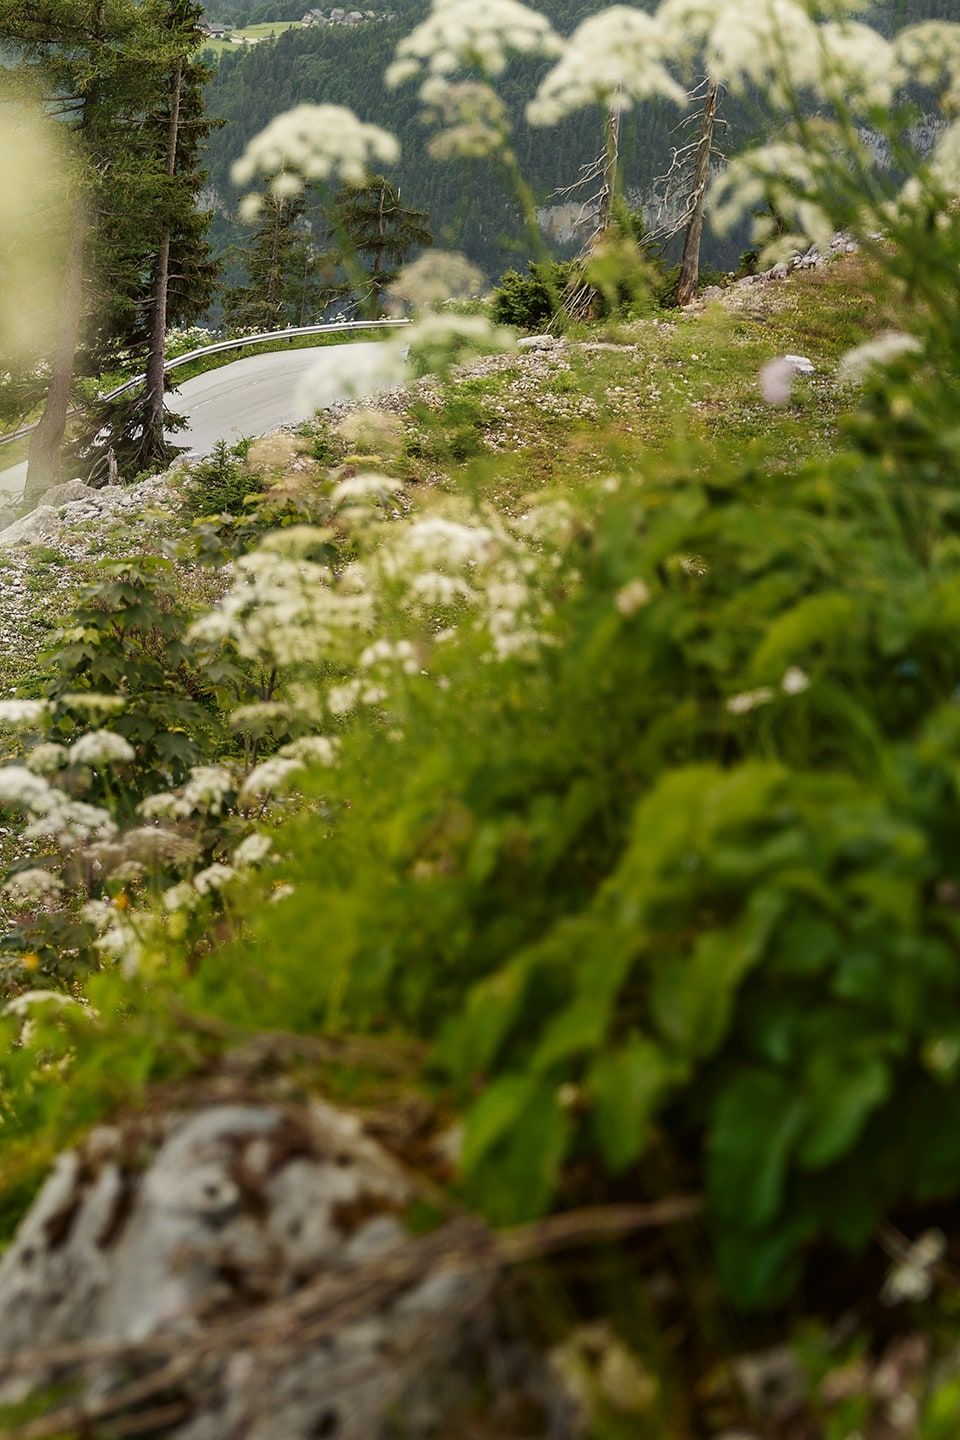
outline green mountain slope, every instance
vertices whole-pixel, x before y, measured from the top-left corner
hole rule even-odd
[[[236,204],[228,169],[247,141],[277,113],[304,100],[343,104],[396,133],[403,153],[395,174],[409,202],[430,211],[438,243],[465,251],[492,276],[526,252],[516,208],[495,169],[487,162],[437,162],[430,157],[414,86],[388,92],[381,79],[397,43],[426,8],[421,0],[394,0],[395,19],[356,27],[291,29],[274,42],[224,55],[207,91],[210,111],[227,123],[210,138],[207,161],[212,183],[226,211]],[[528,62],[511,65],[500,87],[515,122],[517,154],[540,203],[548,203],[552,192],[576,179],[580,165],[595,157],[602,143],[598,115],[589,112],[554,128],[537,129],[526,126],[522,111],[544,67]],[[667,167],[679,117],[673,106],[651,104],[625,118],[623,134],[624,179],[629,191],[645,195]],[[884,0],[873,10],[873,23],[889,31],[908,21],[954,14],[957,0]],[[727,103],[727,147],[733,151],[763,131],[763,120],[752,106]],[[542,7],[561,31],[569,32],[583,16],[603,7],[592,0],[556,0]],[[708,258],[726,266],[735,260],[742,236],[723,247],[713,240]],[[217,228],[222,245],[237,237],[236,228],[224,214]]]

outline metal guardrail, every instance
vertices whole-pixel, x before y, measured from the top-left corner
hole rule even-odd
[[[226,340],[202,347],[165,362],[164,373],[207,356],[252,346],[313,335],[363,330],[395,328],[408,325],[411,321],[404,319],[383,319],[370,321],[343,321],[304,327],[295,327],[232,340]],[[144,383],[146,375],[139,375],[97,399],[102,402],[108,402]],[[31,434],[39,422],[35,421],[14,432],[0,436],[0,447]],[[72,407],[67,413],[71,416],[79,413],[78,407]]]

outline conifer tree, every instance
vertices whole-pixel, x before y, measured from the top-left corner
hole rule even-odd
[[[224,312],[228,324],[233,330],[266,332],[307,321],[302,318],[310,307],[308,295],[313,277],[313,265],[309,226],[306,220],[306,202],[303,195],[277,196],[268,191],[245,258],[246,280],[227,291],[224,297]]]
[[[203,178],[197,164],[198,148],[209,126],[202,120],[201,72],[191,58],[199,40],[199,9],[189,0],[34,0],[28,8],[16,0],[0,0],[0,43],[13,62],[29,69],[39,82],[49,108],[71,128],[77,150],[75,224],[64,284],[63,318],[41,422],[32,436],[26,494],[35,499],[56,479],[75,375],[80,368],[95,374],[116,346],[123,346],[134,360],[146,357],[153,328],[159,257],[167,235],[165,325],[174,295],[177,312],[192,319],[208,304],[212,279],[205,238],[208,220],[197,212],[196,199]],[[173,77],[179,72],[179,108],[173,174],[169,173]],[[129,433],[146,436],[142,405]]]
[[[213,127],[203,116],[203,85],[210,72],[194,58],[201,38],[202,6],[195,0],[159,0],[159,28],[167,46],[162,58],[162,76],[167,94],[150,120],[163,153],[163,166],[158,197],[158,225],[147,314],[148,334],[140,458],[144,464],[167,460],[164,359],[167,328],[172,319],[191,321],[208,308],[218,269],[211,260],[206,238],[212,216],[199,210],[198,197],[205,177],[198,160],[203,139]]]
[[[433,245],[428,213],[403,204],[398,186],[383,176],[373,176],[363,186],[346,188],[336,202],[332,231],[333,247],[330,258],[343,270],[351,283],[345,289],[352,292],[361,309],[374,318],[380,313],[385,292],[411,251]]]

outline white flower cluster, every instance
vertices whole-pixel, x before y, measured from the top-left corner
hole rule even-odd
[[[461,253],[430,249],[412,262],[404,266],[388,288],[390,295],[418,309],[434,309],[449,300],[468,299],[477,295],[483,284],[483,274]]]
[[[874,371],[887,367],[905,355],[921,355],[923,347],[917,338],[903,333],[890,331],[849,351],[841,359],[837,376],[843,384],[862,385]]]
[[[50,908],[59,902],[64,890],[63,881],[56,875],[46,869],[34,867],[22,870],[12,875],[3,886],[3,896],[14,907],[25,910],[37,910]]]
[[[281,531],[278,541],[281,551],[274,547],[271,536],[259,548],[236,562],[232,584],[218,607],[193,626],[194,637],[215,643],[231,637],[244,657],[287,666],[342,656],[348,636],[369,631],[372,613],[370,596],[338,585],[327,565],[281,553],[285,538]]]
[[[16,729],[34,729],[42,723],[49,713],[50,707],[48,702],[39,700],[19,699],[0,700],[0,726]]]
[[[293,775],[304,769],[304,762],[301,758],[274,756],[262,762],[253,769],[243,782],[239,794],[240,804],[249,807],[255,806],[282,794],[289,788]]]
[[[803,236],[824,247],[828,246],[834,232],[833,222],[817,199],[823,160],[805,146],[791,140],[779,140],[734,157],[711,186],[712,221],[718,232],[726,233],[743,217],[759,210],[765,201],[772,203],[779,214],[795,226],[796,233],[780,237],[777,248],[787,251],[799,247]],[[770,237],[767,222],[762,218],[753,226],[756,237],[763,242]]]
[[[65,849],[94,840],[110,840],[116,834],[116,827],[108,812],[98,807],[74,800],[24,765],[13,765],[0,768],[0,806],[22,810],[33,817],[22,832],[25,839],[52,840]]]
[[[189,779],[180,791],[161,792],[148,797],[139,804],[138,811],[145,819],[184,819],[194,815],[220,816],[225,810],[228,799],[237,789],[237,780],[226,767],[215,765],[191,767]]]
[[[419,378],[429,374],[444,377],[454,368],[483,355],[512,352],[516,347],[516,336],[510,329],[495,325],[484,316],[428,312],[410,326],[351,354],[349,372],[345,373],[330,352],[303,377],[297,393],[297,406],[305,417],[343,400],[345,390],[349,397],[356,399],[400,388],[413,376]]]
[[[39,775],[50,775],[69,763],[69,748],[56,742],[41,742],[26,753],[25,762],[28,769]]]
[[[136,974],[143,958],[145,934],[150,925],[147,915],[140,917],[140,924],[128,911],[120,909],[108,900],[94,900],[84,905],[82,914],[98,933],[98,937],[94,942],[94,947],[106,959],[119,963],[128,978]]]
[[[492,156],[502,149],[507,139],[508,127],[505,107],[493,87],[484,81],[464,80],[434,90],[424,118],[438,128],[428,147],[431,155],[439,159],[462,157],[479,159]]]
[[[428,375],[446,376],[455,368],[483,355],[512,353],[517,347],[516,335],[508,328],[495,325],[484,316],[428,313],[402,334],[409,353],[409,367],[416,377]]]
[[[947,112],[960,110],[960,24],[944,21],[927,21],[902,29],[892,42],[896,61],[902,74],[911,78],[917,84],[938,92]]]
[[[943,134],[936,145],[930,164],[931,174],[936,184],[940,186],[952,197],[960,196],[960,121],[955,121]],[[907,194],[909,195],[912,188],[908,182]]]
[[[347,398],[357,400],[401,388],[406,382],[408,375],[403,345],[393,338],[351,348],[349,371],[345,370],[335,350],[329,353],[305,374],[298,387],[295,400],[297,408],[305,418]]]
[[[338,481],[334,486],[330,495],[331,507],[336,510],[375,503],[385,504],[402,492],[403,486],[400,482],[379,474],[368,472],[362,472]]]
[[[243,154],[232,166],[232,180],[239,186],[249,185],[258,177],[274,178],[273,193],[279,198],[296,193],[306,181],[341,181],[357,187],[364,183],[371,168],[394,164],[399,157],[399,147],[394,137],[380,127],[363,122],[348,108],[331,104],[302,104],[272,119],[266,128],[249,142]]]
[[[71,763],[97,767],[126,764],[134,761],[136,753],[132,745],[123,737],[109,730],[101,729],[86,733],[70,747],[69,758]]]
[[[486,75],[501,74],[511,54],[556,56],[561,50],[561,42],[545,16],[514,0],[435,0],[430,15],[398,44],[396,61],[389,67],[385,77],[388,86],[394,87],[414,78],[426,77],[442,84],[459,70],[475,69]],[[429,85],[424,94],[429,98]]]
[[[526,113],[533,124],[553,124],[579,109],[594,104],[621,111],[655,95],[685,105],[687,93],[670,74],[664,62],[670,49],[670,35],[657,18],[633,7],[619,4],[583,21],[566,44],[561,59],[542,82]]]
[[[663,0],[657,15],[678,56],[702,49],[711,76],[737,90],[758,87],[776,104],[793,110],[800,92],[808,89],[848,106],[889,104],[900,78],[894,48],[871,27],[848,19],[849,4],[823,7],[841,17],[820,25],[812,7],[801,0],[752,0],[748,6],[737,0]]]

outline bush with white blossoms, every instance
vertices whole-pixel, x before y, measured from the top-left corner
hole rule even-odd
[[[135,759],[136,753],[133,746],[122,736],[108,730],[102,729],[86,733],[70,747],[68,754],[70,763],[88,765],[96,767],[129,764]]]

